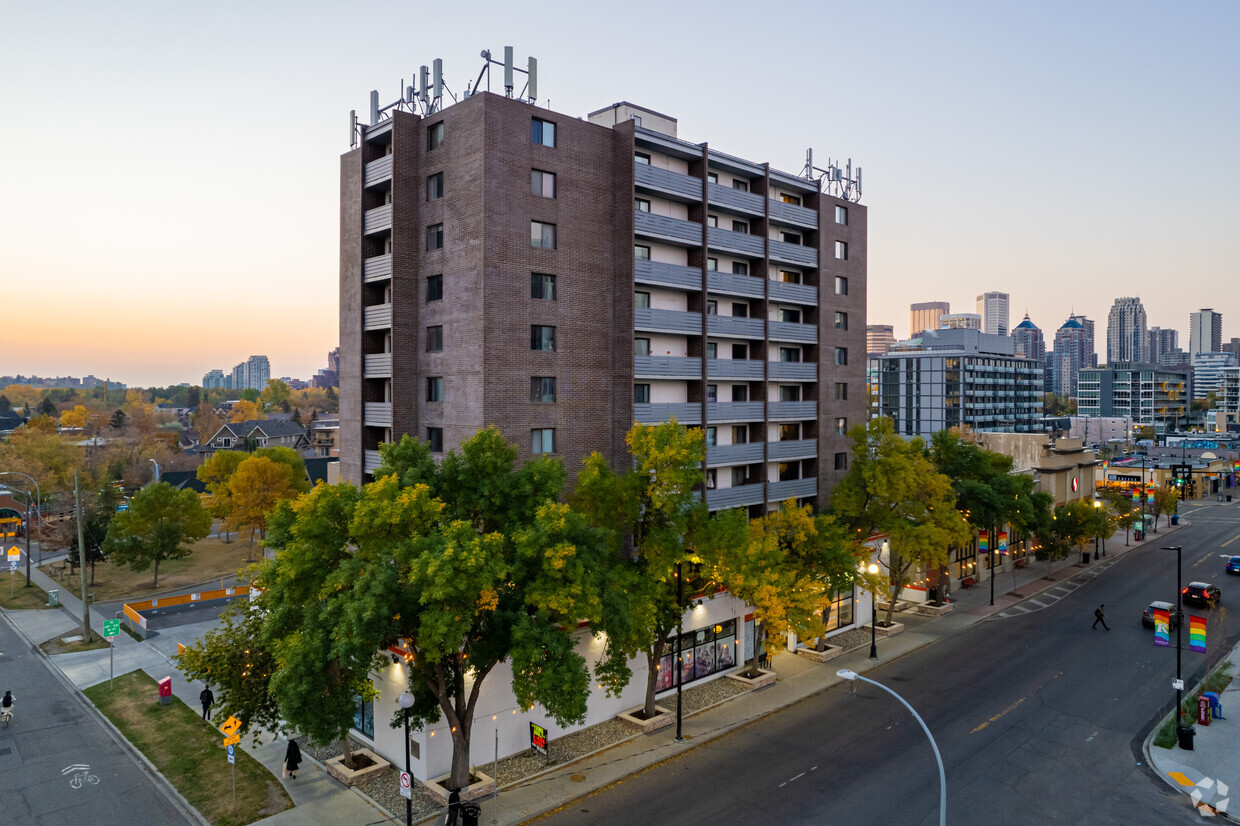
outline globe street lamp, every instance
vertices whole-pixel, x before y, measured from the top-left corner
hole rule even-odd
[[[1096,562],[1099,558],[1099,533],[1096,532],[1095,539],[1094,559]],[[1102,508],[1102,503],[1099,499],[1094,499],[1092,503],[1096,510]]]
[[[938,766],[940,785],[940,795],[939,822],[940,826],[946,826],[946,782],[944,765],[936,743],[928,727],[912,706],[898,694],[886,686],[874,680],[861,676],[849,669],[841,669],[837,671],[837,676],[843,679],[851,681],[860,681],[871,684],[889,693],[905,706],[921,726],[930,742]]]
[[[871,626],[871,645],[869,659],[878,659],[876,647],[876,625],[877,619],[876,594],[872,592],[871,595],[872,619]],[[868,566],[867,571],[872,575],[876,575],[879,571],[879,566],[872,562]]]
[[[407,826],[412,826],[412,778],[410,765],[409,730],[409,712],[414,702],[414,696],[407,690],[398,697],[398,702],[403,711],[405,758],[405,770],[410,779],[411,786],[409,795],[406,799],[406,820]]]

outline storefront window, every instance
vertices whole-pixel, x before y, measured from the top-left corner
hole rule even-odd
[[[353,728],[367,737],[373,739],[374,737],[374,711],[372,702],[363,700],[359,697],[356,701],[355,715],[354,719]]]
[[[844,593],[837,593],[832,602],[829,620],[826,626],[826,631],[830,632],[853,624],[854,608],[854,595],[852,590]]]
[[[734,619],[684,634],[680,639],[682,661],[679,670],[682,684],[686,684],[718,672],[730,669],[736,665],[736,639],[737,627]],[[675,687],[677,670],[675,664],[677,653],[677,637],[669,637],[665,650],[665,655],[661,658],[656,686],[656,691],[662,691]]]

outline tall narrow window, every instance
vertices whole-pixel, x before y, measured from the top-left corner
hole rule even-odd
[[[843,366],[848,364],[848,352],[847,348],[837,347],[834,350],[834,363],[837,365]]]
[[[531,221],[531,230],[530,237],[532,246],[537,248],[556,249],[556,225],[537,221]]]
[[[533,117],[531,124],[531,139],[533,143],[555,148],[556,144],[556,127],[554,123]]]
[[[634,384],[634,403],[650,403],[650,384],[646,383]]]
[[[438,148],[443,144],[444,138],[444,124],[442,121],[427,128],[427,146],[428,150],[433,150]]]
[[[707,402],[717,402],[717,385],[713,384],[708,384],[706,388],[706,398]]]
[[[718,227],[718,216],[712,215],[707,215],[707,226],[714,228]]]
[[[846,401],[848,397],[847,390],[847,383],[841,382],[836,382],[834,386],[834,399],[840,401]]]
[[[848,277],[837,276],[834,278],[835,286],[835,294],[840,295],[848,295]]]
[[[747,467],[731,467],[731,487],[739,487],[748,484],[749,480]]]
[[[556,377],[540,377],[536,376],[531,378],[531,402],[546,403],[551,403],[556,401]]]
[[[707,267],[706,267],[708,271],[718,271],[718,259],[713,257],[708,257],[707,260]]]
[[[848,470],[847,463],[848,456],[847,452],[838,452],[834,454],[834,470]]]
[[[443,327],[439,325],[427,327],[427,352],[441,352],[443,349]]]
[[[531,171],[531,191],[533,195],[548,198],[556,198],[556,174],[535,169]]]
[[[430,451],[438,453],[443,451],[443,430],[439,427],[429,427],[426,429],[427,437],[427,441]]]
[[[706,359],[718,359],[718,344],[715,342],[708,342],[706,345]]]
[[[442,198],[444,194],[444,186],[443,173],[441,172],[428,177],[427,182],[427,201],[433,201]]]
[[[835,241],[835,258],[838,260],[848,260],[848,246],[846,242],[840,241]]]
[[[649,338],[640,337],[634,339],[634,356],[647,356],[651,355],[651,344]]]
[[[705,427],[705,443],[707,447],[712,447],[717,445],[717,428],[713,426]]]
[[[718,309],[717,300],[708,300],[706,304],[706,315],[717,315]]]
[[[651,249],[649,246],[641,245],[634,245],[634,255],[636,260],[650,260],[651,254]]]
[[[847,435],[847,419],[843,417],[840,417],[835,419],[835,429],[836,435],[842,436]]]
[[[848,211],[846,207],[837,205],[835,208],[835,223],[842,225],[848,225]]]
[[[733,444],[745,444],[749,442],[748,431],[748,425],[737,425],[732,427],[732,440]]]
[[[442,402],[444,399],[444,382],[443,377],[427,377],[427,402]]]
[[[556,275],[535,272],[531,274],[531,297],[535,299],[553,300],[557,300],[556,279]]]
[[[442,249],[444,242],[444,236],[443,223],[427,226],[426,237],[426,250],[430,251]]]
[[[443,296],[443,278],[442,274],[432,275],[427,277],[426,288],[426,301],[429,302],[442,300]]]
[[[551,428],[541,428],[532,430],[531,452],[535,454],[551,454],[555,453],[555,429]]]
[[[531,325],[531,349],[538,351],[554,351],[556,348],[556,328],[553,326],[539,325]]]
[[[834,313],[835,329],[840,330],[848,330],[848,313],[837,311]]]

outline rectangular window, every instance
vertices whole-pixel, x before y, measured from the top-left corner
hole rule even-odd
[[[444,238],[443,223],[427,226],[426,235],[426,251],[441,250],[444,244]]]
[[[717,359],[718,355],[718,344],[714,342],[708,342],[706,345],[706,359]]]
[[[639,199],[635,199],[635,207],[636,211],[649,213],[651,210],[651,202],[646,199]]]
[[[718,228],[718,217],[714,215],[707,215],[707,226],[713,228]]]
[[[834,386],[834,398],[838,401],[846,401],[848,397],[847,390],[847,383],[841,382],[836,382]]]
[[[801,361],[802,351],[800,347],[781,347],[779,353],[779,361],[787,363],[795,363]]]
[[[801,323],[802,315],[800,310],[795,309],[781,308],[778,312],[779,321],[786,323]]]
[[[650,309],[650,304],[651,296],[649,292],[641,291],[637,291],[634,295],[634,307],[640,309]]]
[[[786,232],[781,232],[781,240],[786,243],[798,245],[802,245],[802,235],[798,233]]]
[[[708,183],[718,184],[718,175],[715,173],[708,173],[707,177]]]
[[[442,428],[436,427],[429,427],[426,429],[427,441],[430,451],[438,453],[443,451],[443,432]]]
[[[531,192],[533,195],[547,198],[556,198],[556,175],[552,173],[535,169],[531,171]]]
[[[535,272],[531,274],[531,297],[535,299],[557,300],[556,275]]]
[[[848,260],[848,246],[846,242],[840,241],[835,241],[835,258],[838,260]]]
[[[717,442],[717,428],[713,426],[705,428],[705,442],[706,446],[711,447],[716,446]]]
[[[745,444],[749,442],[748,433],[748,425],[737,425],[732,427],[732,440],[733,444]]]
[[[732,385],[732,402],[748,402],[748,385]]]
[[[443,327],[439,325],[427,327],[427,352],[441,352],[443,349]]]
[[[707,259],[707,271],[718,271],[718,259],[711,257]]]
[[[731,481],[732,487],[739,487],[748,483],[748,469],[745,467],[731,467]]]
[[[531,137],[532,143],[554,148],[556,145],[556,127],[554,123],[536,118],[533,118],[531,124]]]
[[[650,384],[646,383],[634,384],[634,403],[650,403]]]
[[[429,302],[442,300],[443,296],[443,278],[442,274],[427,276],[426,289],[426,301]]]
[[[845,312],[836,311],[834,314],[834,319],[835,329],[840,330],[848,330],[848,314]]]
[[[847,433],[847,419],[844,417],[839,417],[835,419],[835,429],[836,435],[845,436]]]
[[[749,192],[749,182],[737,179],[733,179],[732,185],[734,190]]]
[[[635,245],[634,250],[635,260],[650,260],[651,254],[651,249],[649,246],[639,245]]]
[[[442,402],[444,399],[444,382],[443,377],[427,377],[427,402]]]
[[[646,165],[650,165],[651,161],[651,156],[645,153],[636,152],[634,157],[637,164]]]
[[[531,325],[531,349],[537,351],[554,351],[556,348],[556,328],[553,326],[537,325]]]
[[[848,225],[848,211],[846,207],[837,205],[835,208],[835,222],[840,225]]]
[[[745,303],[738,303],[734,302],[732,305],[732,313],[733,317],[744,318],[748,317],[749,304]]]
[[[427,201],[433,201],[442,198],[444,194],[444,188],[443,173],[441,172],[428,177],[427,182]]]
[[[353,725],[352,727],[367,737],[374,738],[374,715],[373,702],[357,697],[355,701],[355,711]]]
[[[555,430],[552,428],[541,428],[532,430],[531,451],[534,454],[551,454],[555,453]]]
[[[551,403],[556,401],[556,377],[531,377],[531,402],[546,403]]]
[[[537,221],[531,221],[531,230],[530,237],[532,246],[537,248],[556,249],[556,225]]]
[[[848,456],[847,452],[838,452],[834,454],[834,469],[842,471],[847,469],[847,460]]]
[[[784,462],[778,464],[778,481],[791,481],[801,478],[800,469],[800,462]]]
[[[834,350],[834,363],[837,365],[843,366],[848,364],[848,352],[847,348],[837,347]]]
[[[713,468],[709,468],[706,473],[706,481],[705,485],[706,489],[711,490],[715,489],[717,485],[717,469]],[[674,672],[674,668],[670,657],[664,657],[666,668]],[[671,685],[675,685],[675,681],[669,683],[666,687],[670,687]],[[662,670],[663,665],[659,666]]]
[[[717,385],[713,384],[708,384],[706,388],[706,398],[707,402],[717,402]]]
[[[634,338],[634,356],[649,356],[651,353],[651,344],[649,338]]]
[[[802,283],[802,276],[799,272],[787,270],[779,270],[779,282],[798,284]]]
[[[732,262],[732,273],[738,275],[748,275],[749,273],[748,264],[744,262]]]
[[[708,300],[706,304],[706,315],[717,315],[717,300]]]
[[[793,386],[780,386],[780,402],[797,402],[801,400],[801,389],[798,384]]]
[[[427,150],[433,150],[438,148],[442,145],[444,138],[444,124],[442,121],[427,128]]]
[[[840,295],[848,295],[848,277],[835,276],[834,280],[835,284],[835,294]]]
[[[780,200],[784,203],[797,206],[801,206],[802,202],[800,197],[784,193],[780,193]]]
[[[737,360],[744,360],[748,359],[748,344],[734,344],[732,346],[732,359]]]
[[[732,231],[747,234],[749,233],[749,222],[734,220],[732,223]]]
[[[789,424],[782,424],[779,428],[779,441],[793,441],[801,439],[801,425],[798,423],[793,423]]]

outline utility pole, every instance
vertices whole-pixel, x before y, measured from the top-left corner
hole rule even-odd
[[[82,604],[83,608],[83,639],[87,644],[93,641],[89,620],[89,601],[87,592],[86,565],[86,558],[84,542],[84,528],[82,518],[82,512],[78,479],[78,474],[75,470],[75,510],[77,526],[79,562]]]

